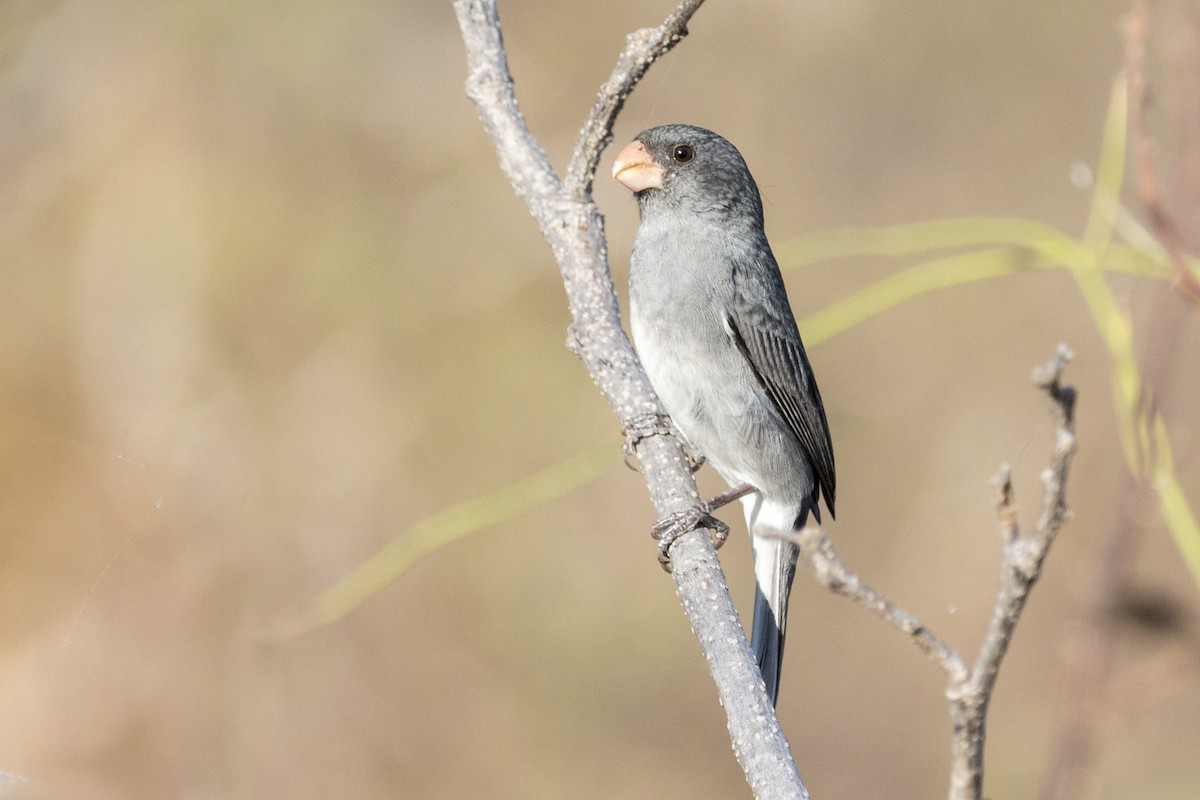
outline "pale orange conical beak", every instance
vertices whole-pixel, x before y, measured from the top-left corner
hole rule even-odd
[[[655,164],[649,153],[641,142],[635,140],[621,150],[613,164],[612,177],[627,188],[636,193],[652,188],[661,188],[664,172],[663,168]]]

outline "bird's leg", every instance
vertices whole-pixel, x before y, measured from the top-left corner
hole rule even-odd
[[[652,536],[659,541],[659,560],[666,571],[670,571],[669,549],[676,539],[699,526],[703,526],[711,530],[715,549],[719,549],[728,540],[729,526],[720,520],[712,516],[712,512],[758,490],[750,484],[742,484],[718,495],[703,504],[672,514],[656,523],[652,528]]]
[[[651,529],[652,536],[659,542],[659,562],[665,571],[671,572],[670,549],[677,539],[699,527],[705,527],[712,531],[714,546],[719,548],[728,537],[729,529],[728,525],[711,515],[707,509],[707,503],[670,514],[656,522]]]
[[[747,483],[743,483],[724,492],[716,496],[703,505],[705,510],[710,513],[723,507],[749,494],[757,492],[757,488]]]

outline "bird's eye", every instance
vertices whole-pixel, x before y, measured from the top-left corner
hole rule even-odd
[[[672,153],[673,159],[679,163],[686,163],[691,161],[695,155],[694,150],[690,145],[684,144],[679,144],[674,146]]]

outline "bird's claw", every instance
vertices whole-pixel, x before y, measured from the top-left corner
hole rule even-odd
[[[635,447],[644,439],[656,435],[673,435],[683,443],[689,460],[689,468],[694,475],[706,462],[705,455],[693,449],[668,415],[649,413],[634,417],[624,429],[623,460],[626,466],[633,471],[641,471],[633,460],[636,455]]]
[[[639,467],[631,461],[636,455],[635,447],[643,440],[655,435],[669,435],[677,433],[668,415],[653,413],[648,413],[634,416],[625,427],[623,432],[625,437],[622,448],[623,452],[623,459],[626,466],[633,471],[640,471]]]
[[[658,561],[665,571],[671,572],[670,547],[682,536],[700,527],[706,528],[710,531],[715,549],[719,549],[726,542],[730,530],[728,525],[711,515],[706,505],[697,505],[681,511],[675,512],[657,521],[651,528],[651,534],[658,542]]]

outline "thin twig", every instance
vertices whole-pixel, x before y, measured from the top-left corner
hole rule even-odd
[[[592,178],[620,107],[652,62],[679,42],[701,0],[683,0],[661,26],[631,34],[608,81],[602,86],[571,161],[565,186],[556,174],[518,109],[504,48],[495,0],[455,0],[454,6],[468,58],[467,92],[498,154],[502,170],[537,221],[560,266],[572,318],[567,345],[580,356],[596,384],[628,430],[664,412],[623,330],[608,262],[602,218],[591,197]],[[724,581],[708,532],[700,528],[679,538],[671,549],[672,572],[681,602],[703,650],[727,716],[734,752],[757,799],[808,798],[800,779]],[[666,429],[631,438],[656,511],[662,519],[701,505],[687,453],[678,438]]]
[[[1146,44],[1154,9],[1154,0],[1137,0],[1123,24],[1125,70],[1130,99],[1130,122],[1131,156],[1137,192],[1157,239],[1163,246],[1176,272],[1176,288],[1193,307],[1200,309],[1200,285],[1186,258],[1183,234],[1167,211],[1161,197],[1155,161],[1155,145],[1148,128],[1145,71]]]
[[[943,669],[951,681],[962,681],[967,675],[966,664],[956,650],[948,645],[914,615],[871,587],[841,561],[828,538],[818,526],[808,526],[796,533],[779,535],[797,544],[801,555],[812,568],[819,583],[831,592],[851,599],[874,613],[892,627],[909,637],[917,647]]]
[[[1007,466],[1003,469],[997,483],[997,508],[1002,541],[1001,584],[987,632],[968,679],[948,687],[953,728],[950,800],[980,800],[982,789],[986,716],[1000,667],[1031,590],[1041,573],[1045,557],[1059,530],[1069,515],[1065,500],[1065,489],[1071,461],[1076,449],[1074,429],[1075,389],[1061,385],[1061,375],[1072,354],[1068,348],[1060,344],[1056,357],[1033,372],[1033,382],[1049,396],[1056,424],[1055,446],[1050,465],[1043,472],[1044,496],[1041,514],[1035,531],[1030,537],[1022,537],[1018,528],[1014,496]]]
[[[580,202],[590,200],[593,182],[601,152],[611,142],[613,125],[627,98],[652,64],[668,52],[687,35],[687,24],[704,0],[683,0],[659,27],[637,30],[627,36],[625,48],[620,55],[610,77],[601,87],[589,116],[582,130],[566,172],[565,186],[571,198]]]

